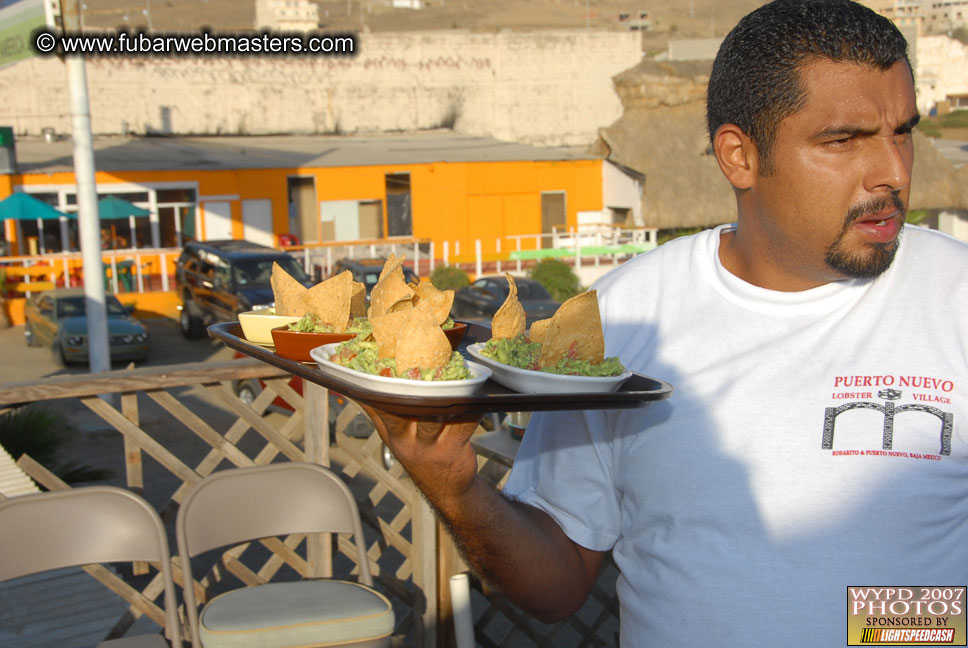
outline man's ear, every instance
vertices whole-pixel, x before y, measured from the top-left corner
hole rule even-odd
[[[727,180],[737,189],[749,189],[752,185],[757,173],[758,163],[758,152],[754,143],[744,131],[736,125],[727,123],[718,128],[713,139],[713,151],[720,167]]]

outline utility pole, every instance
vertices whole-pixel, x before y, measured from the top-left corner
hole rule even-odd
[[[77,191],[78,221],[80,243],[82,254],[88,340],[89,367],[92,374],[110,370],[110,358],[104,281],[102,279],[104,271],[101,256],[100,229],[96,189],[93,144],[85,62],[80,54],[69,54],[65,56],[69,82],[72,119],[73,153]],[[64,33],[80,35],[81,31],[81,16],[79,0],[61,0],[61,13]]]

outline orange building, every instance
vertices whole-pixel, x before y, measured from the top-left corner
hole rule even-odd
[[[617,187],[615,168],[601,157],[498,141],[493,139],[432,132],[402,135],[363,137],[313,136],[160,138],[99,138],[95,140],[97,195],[115,194],[152,213],[120,223],[101,223],[122,241],[115,247],[176,248],[188,237],[197,239],[240,238],[277,246],[281,235],[293,234],[303,243],[403,237],[434,241],[438,259],[445,241],[451,248],[451,262],[474,259],[474,242],[480,240],[484,257],[496,256],[500,238],[539,234],[577,225],[580,214],[600,212],[605,222],[630,223],[629,214],[638,213],[642,179],[621,168]],[[68,213],[77,210],[71,140],[32,138],[17,141],[15,172],[0,176],[0,200],[15,191],[25,191]],[[5,222],[3,236],[11,254],[28,254],[27,241],[33,238],[39,251],[54,252],[77,248],[76,219],[61,219],[61,223]],[[540,245],[533,237],[522,241],[522,250]]]

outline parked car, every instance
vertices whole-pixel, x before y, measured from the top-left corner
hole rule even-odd
[[[481,277],[469,285],[459,289],[455,293],[451,314],[454,319],[471,318],[491,318],[505,301],[509,293],[509,286],[506,278],[502,275],[494,275]],[[561,303],[554,300],[543,286],[534,279],[514,277],[517,288],[517,296],[525,311],[528,327],[535,321],[551,317]]]
[[[65,364],[89,362],[86,300],[83,288],[62,288],[40,292],[25,302],[25,339],[28,346],[45,345],[51,347],[56,357]],[[115,296],[108,294],[106,300],[110,361],[146,361],[149,354],[149,335],[144,326],[131,316],[131,311],[120,303]]]
[[[351,272],[354,280],[364,284],[368,300],[371,291],[378,281],[380,273],[385,265],[386,259],[377,257],[357,259],[345,258],[336,262],[330,276],[336,276],[347,270]],[[402,266],[406,283],[413,283],[421,281],[416,273],[408,266]]]
[[[270,281],[273,262],[277,263],[305,286],[312,287],[312,282],[296,259],[288,254],[268,247],[242,240],[217,240],[187,243],[176,263],[175,281],[176,289],[181,298],[180,329],[185,338],[197,338],[203,336],[205,327],[213,323],[238,320],[238,313],[273,306],[274,302]]]
[[[265,384],[261,379],[251,378],[243,380],[236,380],[232,382],[233,389],[240,400],[247,404],[251,405],[265,388]],[[374,432],[374,426],[368,417],[360,412],[349,421],[345,430],[345,434],[350,437],[361,438],[367,438]],[[330,432],[331,436],[335,435],[337,420],[340,414],[346,407],[349,401],[345,396],[329,389],[328,393],[329,407],[328,406]],[[291,413],[293,409],[291,405],[281,397],[276,397],[267,409],[287,414]],[[396,461],[384,443],[382,447],[381,456],[384,466],[388,471]],[[297,394],[302,394],[303,386],[303,379],[298,376],[293,376],[287,383]],[[238,351],[234,357],[248,357]]]

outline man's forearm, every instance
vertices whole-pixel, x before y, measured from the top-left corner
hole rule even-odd
[[[603,554],[579,547],[567,537],[555,521],[542,511],[526,504],[509,500],[479,477],[466,493],[454,501],[434,501],[428,498],[451,533],[465,559],[476,574],[523,609],[545,622],[556,621],[572,613],[582,605],[595,581]]]

